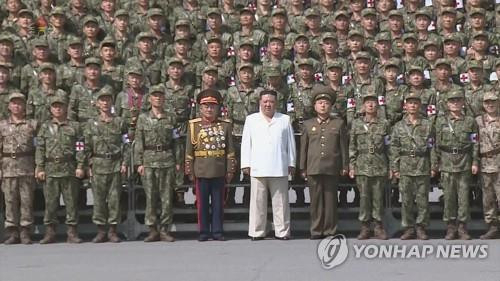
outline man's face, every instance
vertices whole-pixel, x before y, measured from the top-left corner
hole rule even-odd
[[[160,30],[164,23],[164,17],[159,15],[157,15],[149,17],[148,22],[149,26],[154,30]]]
[[[127,75],[127,83],[131,88],[136,89],[140,88],[142,86],[143,78],[142,76],[134,73],[131,73]]]
[[[444,53],[448,55],[456,55],[459,53],[460,43],[455,41],[449,40],[445,42],[444,43]]]
[[[25,108],[26,106],[25,101],[19,98],[13,98],[9,103],[8,108],[10,112],[14,115],[18,115],[26,113],[25,112]]]
[[[482,29],[483,26],[484,28],[485,23],[485,19],[483,15],[479,14],[474,14],[469,18],[470,20],[470,25],[474,28],[478,29]]]
[[[209,15],[208,14],[207,20],[207,24],[210,29],[215,29],[219,28],[222,24],[222,20],[220,15],[213,13]]]
[[[274,56],[281,56],[284,48],[283,44],[284,43],[278,40],[272,40],[269,44],[268,49],[270,53]]]
[[[187,40],[179,40],[175,42],[175,49],[178,54],[182,54],[184,55],[188,53],[189,49],[189,44]]]
[[[479,68],[471,68],[468,70],[468,74],[469,76],[471,81],[477,82],[481,82],[483,80],[484,72],[483,74],[483,69]]]
[[[321,20],[321,18],[317,16],[308,16],[310,17],[306,17],[305,24],[306,22],[306,26],[310,29],[316,30],[316,29],[320,28]]]
[[[441,18],[442,22],[442,26],[449,29],[454,28],[456,24],[456,15],[449,13],[444,13]]]
[[[429,46],[427,46],[424,50],[424,56],[427,60],[432,61],[434,61],[438,59],[439,57],[439,48],[438,50],[437,46],[431,45]]]
[[[169,65],[167,71],[169,76],[174,79],[181,79],[184,72],[184,68],[182,64],[178,63],[173,63]]]
[[[96,80],[100,78],[100,71],[101,73],[100,66],[99,66],[95,64],[90,64],[85,67],[85,77],[90,80]]]
[[[333,39],[332,38],[328,38],[324,40],[323,41],[321,46],[326,55],[327,54],[335,54],[337,50],[338,46],[337,42]]]
[[[259,103],[260,105],[260,109],[264,115],[269,116],[270,116],[274,115],[276,108],[276,96],[268,94],[269,95],[263,95],[260,99]]]
[[[409,73],[409,83],[413,86],[419,86],[422,84],[424,77],[423,73],[419,72],[421,71],[414,70]]]
[[[97,101],[97,107],[103,112],[109,112],[111,111],[112,101],[112,97],[110,96],[101,96]]]
[[[302,54],[307,54],[307,53],[309,50],[310,44],[309,46],[309,42],[306,38],[300,37],[302,38],[297,39],[294,44],[294,49],[297,53]]]
[[[69,46],[67,52],[70,57],[74,59],[76,59],[81,58],[83,53],[82,46],[83,45],[77,44],[73,44]]]
[[[210,103],[200,104],[200,113],[203,118],[210,120],[214,120],[218,115],[220,106],[218,104]]]
[[[488,100],[483,102],[483,107],[486,113],[493,115],[496,113],[498,113],[499,107],[499,102],[497,99],[496,101],[492,100]]]
[[[86,37],[91,38],[95,38],[97,35],[99,31],[99,28],[97,24],[93,22],[88,22],[84,25],[83,30],[83,31]]]
[[[377,20],[375,15],[368,15],[363,17],[361,23],[364,29],[370,31],[372,31],[376,29],[377,25]]]
[[[153,107],[158,108],[162,108],[164,104],[165,100],[165,96],[163,93],[155,92],[149,96],[149,101]]]
[[[436,74],[437,78],[441,81],[448,81],[449,78],[451,74],[451,66],[441,64],[436,67]]]
[[[379,54],[384,54],[390,51],[391,49],[391,43],[392,42],[383,40],[381,41],[377,41],[375,45],[376,48]]]
[[[364,0],[352,0],[349,5],[351,10],[355,12],[361,12],[361,11],[364,7]]]
[[[386,67],[384,71],[384,75],[385,79],[389,82],[395,82],[397,78],[398,74],[399,71],[397,67],[389,66],[391,67]]]
[[[479,37],[475,37],[472,41],[472,46],[474,49],[475,50],[479,51],[483,51],[487,49],[488,45],[488,40],[486,37],[482,36],[477,36]]]
[[[57,28],[61,28],[64,27],[65,21],[66,21],[66,17],[63,15],[56,14],[58,15],[53,15],[50,17],[50,21],[51,25]]]
[[[241,82],[246,83],[250,83],[253,81],[254,73],[253,69],[252,69],[248,67],[243,67],[245,68],[240,69],[239,74],[239,78]]]
[[[143,38],[139,40],[138,45],[139,50],[143,53],[147,54],[151,53],[152,49],[152,45],[153,41],[151,38]]]
[[[347,30],[349,26],[349,19],[347,17],[343,16],[338,16],[335,20],[335,28],[338,30]]]
[[[416,17],[416,26],[417,30],[427,30],[428,26],[429,26],[431,21],[430,20],[427,16],[423,15],[420,15]]]
[[[204,84],[210,87],[212,87],[216,84],[217,80],[218,73],[214,71],[205,71],[202,76],[202,80]]]
[[[39,75],[40,77],[40,81],[44,84],[49,85],[56,81],[55,80],[56,76],[55,77],[55,72],[49,69],[44,69],[46,70],[41,71]]]
[[[452,98],[447,100],[447,106],[449,111],[454,112],[461,112],[462,109],[464,104],[464,99],[462,98]]]
[[[13,46],[10,42],[6,41],[2,41],[1,43],[0,41],[0,56],[7,57],[11,57],[12,55]]]
[[[45,61],[48,59],[49,55],[49,51],[47,47],[42,46],[38,46],[33,49],[33,57],[34,55],[35,59]]]
[[[389,18],[389,29],[394,32],[401,31],[403,26],[403,20],[401,17],[397,16],[392,16],[390,17]]]
[[[5,83],[9,82],[9,69],[8,69],[4,67],[0,67],[0,84],[7,84]]]
[[[110,12],[114,11],[115,5],[115,1],[113,0],[102,0],[101,5],[101,9],[106,12]]]
[[[20,27],[23,28],[28,28],[32,25],[33,21],[33,19],[31,15],[27,13],[24,13],[20,15],[17,22]]]
[[[421,106],[421,104],[420,100],[416,99],[407,99],[405,103],[405,107],[406,111],[410,114],[414,114],[418,113]]]
[[[240,24],[244,26],[249,26],[253,25],[254,17],[252,13],[248,12],[243,12],[240,16]]]
[[[314,105],[314,108],[317,114],[322,115],[329,114],[331,110],[332,104],[329,100],[324,99],[320,99],[316,101]]]
[[[370,62],[368,59],[364,58],[359,58],[355,60],[355,67],[356,71],[360,74],[365,74],[369,73],[370,69]]]
[[[375,114],[377,111],[378,104],[378,100],[375,98],[366,98],[363,103],[364,111],[369,114]]]
[[[276,14],[278,15],[274,15],[271,19],[271,24],[275,29],[282,30],[286,28],[287,19],[284,15],[280,14]]]
[[[342,70],[340,68],[334,67],[332,67],[328,69],[327,72],[328,79],[331,81],[340,81],[342,73]]]
[[[305,79],[312,78],[313,74],[313,67],[310,65],[303,64],[299,66],[299,68],[300,78]]]
[[[63,103],[55,102],[57,103],[52,103],[50,107],[50,111],[53,117],[58,118],[60,118],[66,116],[67,109],[66,105],[62,104]]]
[[[129,20],[127,16],[122,16],[124,15],[116,17],[113,23],[113,24],[117,30],[123,31],[127,29]]]
[[[110,61],[114,60],[116,53],[115,48],[110,46],[103,46],[100,51],[100,55],[102,59],[102,60],[106,61]]]
[[[208,56],[213,58],[218,57],[221,55],[222,47],[220,43],[218,42],[212,42],[207,45],[208,52],[207,50],[207,52]]]
[[[252,59],[253,55],[253,46],[245,45],[241,46],[238,52],[238,54],[241,60],[245,61],[249,61]]]
[[[357,36],[351,36],[348,40],[348,44],[349,48],[353,51],[361,51],[361,50],[363,47],[364,43],[364,39],[360,36],[356,35]]]
[[[408,39],[403,41],[403,47],[406,53],[408,53],[412,54],[416,53],[417,49],[418,42],[416,40],[412,39]]]

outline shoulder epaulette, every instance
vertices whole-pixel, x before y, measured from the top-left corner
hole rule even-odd
[[[229,119],[217,118],[218,121],[229,123],[231,123],[233,122]]]
[[[189,120],[189,123],[194,123],[199,122],[203,119],[199,118],[197,118]]]

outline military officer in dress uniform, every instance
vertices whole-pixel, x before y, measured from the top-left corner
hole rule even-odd
[[[197,97],[197,103],[200,104],[200,117],[189,121],[186,144],[185,165],[185,172],[191,180],[195,181],[197,207],[198,211],[199,233],[199,241],[206,241],[210,238],[221,241],[225,240],[223,233],[223,207],[225,195],[225,183],[230,182],[234,174],[236,168],[236,164],[232,133],[232,126],[230,122],[218,118],[222,98],[219,92],[213,89],[206,89],[199,93]]]

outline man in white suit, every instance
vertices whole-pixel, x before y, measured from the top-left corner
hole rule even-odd
[[[252,241],[264,239],[266,235],[267,213],[267,197],[269,189],[272,198],[273,218],[276,239],[285,240],[290,240],[290,213],[288,193],[288,175],[293,175],[295,170],[296,149],[293,131],[289,116],[276,112],[277,92],[270,90],[263,90],[259,96],[260,112],[247,116],[244,126],[241,149],[241,165],[243,172],[251,176],[251,190],[249,224],[249,235]]]

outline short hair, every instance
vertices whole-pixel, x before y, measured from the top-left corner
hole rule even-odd
[[[262,91],[261,91],[259,95],[259,100],[261,100],[264,95],[271,95],[275,97],[276,99],[277,97],[277,92],[273,90],[269,90],[267,89]]]

